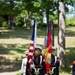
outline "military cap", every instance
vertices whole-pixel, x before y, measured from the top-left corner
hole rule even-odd
[[[36,46],[34,49],[34,50],[38,50],[37,49],[41,51],[42,49],[42,47],[40,46]]]

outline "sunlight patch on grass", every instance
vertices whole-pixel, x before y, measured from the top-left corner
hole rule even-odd
[[[11,32],[13,30],[0,30],[0,32],[4,33]]]
[[[0,44],[26,44],[30,43],[30,40],[27,39],[17,38],[10,39],[12,38],[8,39],[0,39]]]
[[[13,50],[9,51],[9,53],[13,55],[18,55],[17,51]]]
[[[75,47],[75,37],[66,37],[66,43],[65,41],[66,47]]]
[[[71,74],[66,73],[62,72],[64,73],[59,73],[59,75],[73,75]]]
[[[21,61],[21,58],[25,57],[24,51],[22,54],[22,52],[20,53],[16,52],[18,51],[12,50],[10,51],[9,52],[12,57],[16,59],[20,59]]]
[[[68,30],[75,31],[75,27],[67,27],[66,30]]]
[[[21,70],[17,71],[17,74],[15,75],[21,75]]]
[[[39,44],[43,45],[44,43],[44,38],[37,38],[37,44]]]
[[[67,53],[71,51],[70,50],[66,50]]]

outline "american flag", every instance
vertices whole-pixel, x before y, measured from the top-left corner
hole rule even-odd
[[[34,18],[34,23],[33,27],[32,38],[31,37],[30,47],[28,55],[28,63],[31,65],[33,62],[33,58],[34,48],[36,45],[36,30],[37,32],[36,28],[37,30],[36,24],[36,20]]]

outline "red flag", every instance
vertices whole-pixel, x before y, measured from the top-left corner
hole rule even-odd
[[[49,72],[50,71],[51,61],[50,62],[51,58],[52,49],[51,40],[50,29],[48,25],[48,30],[47,37],[47,41],[46,52],[45,56],[46,64],[46,72]]]

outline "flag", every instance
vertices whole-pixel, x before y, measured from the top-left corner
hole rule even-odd
[[[31,65],[33,62],[33,58],[34,48],[36,45],[36,30],[37,32],[36,28],[37,30],[36,24],[36,20],[34,18],[34,22],[32,35],[30,45],[28,56],[27,59],[28,57],[28,63]]]
[[[51,36],[51,43],[53,47],[54,45],[54,28],[53,21],[51,19],[50,21],[49,25],[50,24]]]
[[[52,48],[51,40],[50,29],[49,24],[48,27],[47,40],[46,51],[45,55],[46,67],[46,72],[49,72],[50,71],[51,61],[50,63],[51,58]]]

